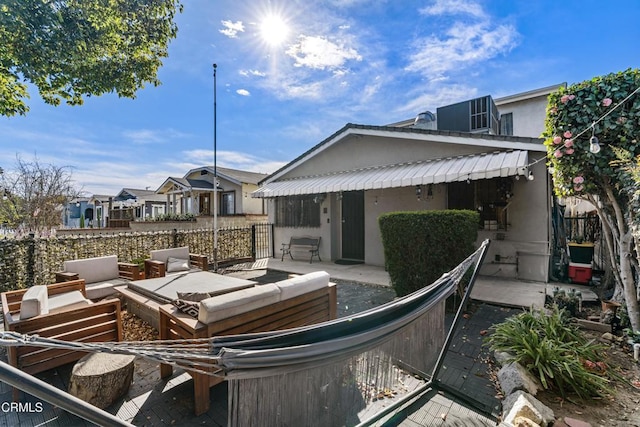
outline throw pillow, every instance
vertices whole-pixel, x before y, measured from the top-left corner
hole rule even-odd
[[[198,318],[199,310],[199,302],[188,301],[180,299],[172,300],[172,305],[178,308],[178,310],[194,318]]]
[[[177,292],[178,299],[181,299],[187,301],[195,302],[199,302],[210,297],[211,296],[207,293],[199,292]]]
[[[167,260],[167,267],[166,271],[169,272],[187,271],[190,269],[189,264],[189,260],[170,257]]]

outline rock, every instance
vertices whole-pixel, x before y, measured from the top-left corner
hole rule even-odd
[[[608,332],[604,332],[601,337],[602,339],[610,342],[614,340],[615,339],[612,333]]]
[[[536,396],[538,390],[542,388],[539,382],[539,380],[532,375],[518,363],[512,362],[502,367],[499,371],[497,375],[500,385],[505,395],[509,395],[518,390],[522,390]]]
[[[516,418],[521,417],[527,418],[539,425],[545,427],[553,423],[555,419],[553,410],[545,405],[530,394],[520,390],[507,396],[503,402],[503,414],[506,414],[503,419],[504,422],[513,424]]]
[[[564,417],[564,422],[567,426],[572,427],[592,427],[590,423],[568,417]]]
[[[509,361],[513,359],[513,355],[507,352],[497,351],[495,352],[494,353],[494,358],[498,364],[499,366],[503,366],[511,362]]]
[[[539,427],[539,424],[528,418],[521,416],[519,416],[514,419],[512,423],[514,427]]]
[[[133,378],[135,356],[104,353],[96,353],[85,356],[74,365],[69,383],[69,393],[101,409],[107,408],[128,391]]]

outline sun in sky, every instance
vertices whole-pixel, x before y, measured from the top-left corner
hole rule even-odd
[[[272,47],[276,47],[282,45],[287,38],[290,31],[288,24],[282,16],[277,14],[267,14],[261,21],[259,25],[260,31],[260,35],[266,44]]]

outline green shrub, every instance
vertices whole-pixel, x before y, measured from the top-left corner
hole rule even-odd
[[[567,392],[573,392],[582,398],[603,396],[610,392],[608,375],[616,375],[603,360],[603,347],[586,339],[578,329],[570,323],[565,311],[554,306],[553,311],[549,314],[541,310],[537,311],[531,310],[506,319],[503,323],[492,326],[491,333],[486,342],[493,351],[504,351],[513,355],[513,359],[538,378],[545,389],[557,389],[564,398]]]
[[[379,222],[384,250],[386,266],[393,286],[398,296],[406,295],[431,283],[461,262],[474,251],[479,221],[478,212],[459,210],[443,210],[439,211],[397,212],[380,215]]]

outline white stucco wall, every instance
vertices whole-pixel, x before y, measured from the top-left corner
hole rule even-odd
[[[501,104],[496,105],[501,115],[509,113],[513,113],[513,135],[536,138],[540,138],[544,128],[546,113],[547,95],[520,101]]]
[[[385,138],[370,136],[352,136],[340,142],[315,155],[311,161],[305,162],[282,176],[289,178],[352,170],[365,167],[394,164],[419,160],[440,159],[445,157],[497,151],[499,149],[475,146],[447,144],[430,141],[414,141],[396,138]]]
[[[258,186],[254,184],[250,184],[244,183],[242,187],[242,191],[237,194],[238,200],[236,204],[238,211],[237,213],[250,214],[258,214],[256,215],[266,214],[266,203],[263,208],[263,199],[260,199],[251,197],[251,193],[257,190]]]
[[[492,240],[481,273],[482,275],[546,282],[548,278],[550,251],[550,223],[549,212],[551,200],[550,185],[550,176],[546,171],[545,162],[541,161],[530,169],[535,177],[534,181],[529,181],[522,178],[514,182],[513,191],[514,195],[508,209],[508,230],[488,231],[484,230],[480,231],[478,237],[478,243],[487,238]],[[543,154],[537,154],[538,158]],[[499,260],[495,258],[499,254]]]

